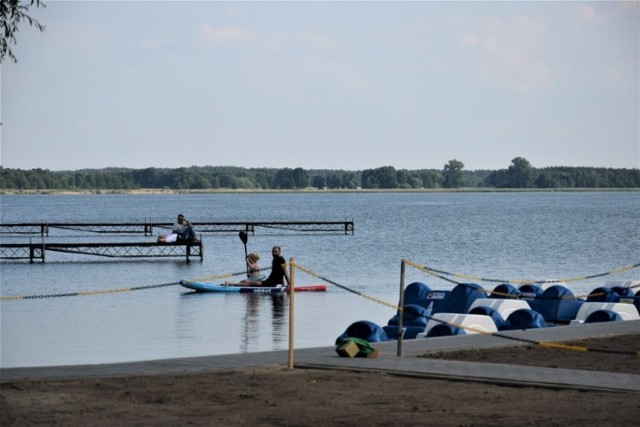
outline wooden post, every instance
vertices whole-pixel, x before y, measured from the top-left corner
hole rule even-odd
[[[294,302],[295,296],[295,282],[294,277],[295,273],[294,262],[295,262],[293,256],[290,260],[289,285],[289,311],[289,369],[294,369],[294,318],[295,306]]]
[[[400,287],[400,291],[398,313],[398,327],[397,338],[398,342],[397,349],[397,356],[401,358],[402,352],[402,341],[403,333],[402,335],[403,323],[404,292],[405,272],[405,261],[404,258],[401,262]]]

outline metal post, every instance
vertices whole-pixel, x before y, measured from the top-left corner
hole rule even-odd
[[[295,275],[294,262],[294,257],[290,258],[290,262],[289,269],[290,267],[289,280],[289,291],[290,295],[289,300],[290,304],[289,305],[289,369],[294,369],[294,310],[295,286],[294,273]]]
[[[397,352],[397,356],[400,357],[402,356],[402,345],[403,335],[402,331],[403,327],[403,321],[404,299],[404,293],[405,271],[405,261],[404,258],[401,262],[400,287],[400,291],[398,313],[398,328],[397,337],[398,341]]]
[[[153,226],[150,219],[148,223],[146,218],[145,217],[144,230],[144,235],[147,236],[147,235],[151,236],[153,233]]]

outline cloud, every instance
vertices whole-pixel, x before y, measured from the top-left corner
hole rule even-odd
[[[488,37],[483,41],[482,45],[485,51],[494,54],[498,54],[499,52],[496,44],[496,40],[495,37]]]
[[[266,45],[269,50],[280,50],[283,48],[283,44],[277,36],[272,35],[267,37],[266,36],[265,43]]]
[[[59,36],[54,39],[60,48],[68,50],[94,53],[104,47],[105,43],[105,34],[94,26],[87,24],[52,24],[47,30]]]
[[[162,48],[170,46],[176,43],[176,38],[166,38],[156,37],[154,38],[145,38],[140,40],[139,45],[144,48]]]
[[[577,6],[577,10],[578,14],[578,18],[580,22],[590,22],[596,19],[596,15],[595,11],[591,6],[587,5],[583,5],[585,4]]]
[[[197,38],[201,41],[210,46],[216,47],[220,47],[231,44],[251,44],[255,38],[252,35],[240,27],[236,26],[212,26],[205,24],[201,24],[197,26],[196,31]]]
[[[275,51],[283,49],[284,45],[279,37],[271,34],[267,35],[261,35],[250,32],[238,26],[213,26],[205,24],[200,24],[196,29],[196,37],[200,42],[209,47],[216,48],[220,48],[232,46],[237,47],[241,46],[245,47],[260,48],[270,51]]]
[[[459,47],[464,48],[471,46],[475,44],[479,41],[479,39],[478,35],[474,32],[470,32],[464,36],[460,42]]]
[[[540,43],[545,31],[543,24],[527,16],[517,15],[505,19],[497,17],[483,17],[472,22],[477,31],[468,32],[460,39],[459,47],[471,52],[465,56],[473,63],[468,69],[485,80],[501,86],[508,90],[524,92],[544,90],[552,83],[552,75],[549,68],[539,55],[541,51]]]
[[[233,7],[229,6],[228,6],[224,8],[224,16],[228,18],[235,18],[239,16],[239,13],[237,9]]]
[[[315,58],[310,58],[305,61],[304,65],[307,70],[323,78],[329,78],[342,84],[347,87],[359,90],[363,92],[369,92],[372,88],[372,81],[354,68],[350,63],[339,60],[322,60]]]
[[[603,72],[609,82],[611,82],[614,86],[624,90],[632,91],[633,90],[637,91],[638,86],[637,65],[634,68],[634,62],[631,60],[627,62],[622,62],[624,61],[609,64],[603,67]]]
[[[335,50],[340,47],[339,43],[334,39],[328,36],[322,34],[309,32],[305,32],[300,35],[299,39],[300,43],[304,46],[322,50]]]
[[[340,85],[342,89],[346,88],[362,93],[368,93],[372,87],[371,81],[350,62],[338,57],[342,47],[336,39],[325,34],[310,31],[296,32],[291,31],[275,32],[253,32],[239,26],[215,26],[203,23],[196,27],[195,32],[196,39],[206,47],[215,49],[230,48],[236,52],[240,48],[251,49],[252,55],[242,62],[242,66],[247,72],[244,77],[251,75],[255,81],[263,81],[258,75],[268,75],[271,70],[279,70],[278,73],[288,70],[299,70],[295,77],[301,79],[310,78],[316,82],[322,81],[330,85]]]
[[[633,2],[627,1],[621,2],[616,3],[616,6],[613,12],[614,16],[626,16],[624,15],[636,16],[640,11],[640,2],[636,1]]]
[[[529,56],[524,50],[514,47],[498,47],[495,39],[486,39],[484,45],[484,49],[489,55],[488,61],[484,61],[484,65],[485,77],[493,81],[501,84],[505,86],[509,89],[521,92],[526,92],[542,90],[548,87],[552,80],[551,73],[549,69],[542,60]]]

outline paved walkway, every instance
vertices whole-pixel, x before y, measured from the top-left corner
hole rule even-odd
[[[475,381],[499,384],[632,392],[640,392],[640,375],[565,369],[520,366],[492,363],[450,361],[415,357],[429,351],[436,351],[493,348],[502,346],[525,345],[511,340],[481,335],[436,338],[408,340],[402,343],[402,357],[397,357],[398,346],[396,341],[373,344],[380,352],[379,358],[338,358],[334,346],[295,350],[294,363],[296,368],[337,369],[386,372],[394,374],[453,380]],[[140,375],[173,375],[235,370],[268,366],[288,366],[288,351],[268,352],[172,359],[138,362],[92,365],[0,369],[0,382],[8,382],[21,380],[58,379],[68,379]],[[640,333],[640,320],[602,323],[583,325],[554,327],[524,331],[509,331],[502,334],[531,340],[556,342],[627,334]]]

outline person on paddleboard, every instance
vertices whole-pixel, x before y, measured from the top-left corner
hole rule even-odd
[[[248,280],[256,281],[260,281],[264,280],[266,276],[260,272],[260,269],[258,265],[258,261],[260,258],[258,254],[254,253],[251,253],[247,256],[246,261],[249,273]]]
[[[244,280],[238,283],[226,282],[223,285],[230,286],[254,286],[275,287],[279,285],[284,285],[289,286],[290,282],[286,267],[286,260],[281,254],[281,248],[275,245],[272,249],[272,256],[273,256],[271,272],[267,278],[263,280]]]
[[[285,258],[281,254],[281,248],[278,246],[274,246],[272,249],[272,256],[273,256],[271,272],[269,276],[265,280],[261,281],[261,286],[269,286],[274,287],[278,285],[285,285],[289,286],[290,282],[288,274],[286,268],[286,262]]]

